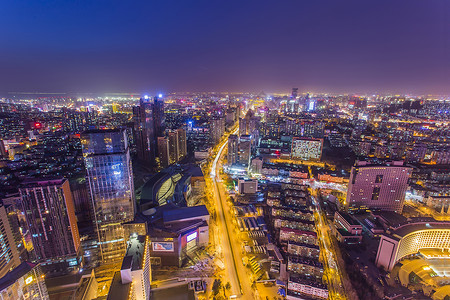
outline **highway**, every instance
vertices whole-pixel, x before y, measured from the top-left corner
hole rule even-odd
[[[226,277],[223,281],[224,285],[228,280],[231,285],[230,295],[234,295],[241,299],[257,299],[257,298],[251,287],[250,274],[243,265],[242,260],[242,255],[240,241],[238,234],[234,229],[230,208],[228,203],[225,189],[220,176],[221,163],[225,148],[228,143],[226,139],[219,148],[211,166],[210,175],[213,182],[214,198],[217,215],[217,225],[219,229],[219,235],[220,241],[216,244],[220,245],[219,252],[223,253],[223,258],[225,266]],[[237,131],[236,129],[233,133]]]

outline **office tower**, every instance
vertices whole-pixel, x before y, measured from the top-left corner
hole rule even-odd
[[[165,128],[164,106],[164,100],[162,99],[162,95],[157,96],[159,97],[154,97],[153,106],[153,118],[154,122],[155,138],[155,143],[157,138],[157,137],[162,136],[164,132]]]
[[[61,178],[56,179],[37,179],[27,180],[22,183],[20,190],[22,209],[25,215],[26,221],[31,234],[36,259],[44,263],[50,267],[50,265],[56,266],[57,264],[62,268],[78,265],[77,255],[79,254],[80,240],[72,196],[68,180]]]
[[[221,117],[213,117],[210,121],[210,137],[211,141],[213,144],[217,144],[221,139],[225,131],[225,118]]]
[[[230,135],[228,139],[228,153],[227,155],[228,165],[231,165],[230,166],[238,162],[239,148],[239,139],[237,135]]]
[[[44,275],[39,264],[35,264],[28,262],[22,262],[19,266],[12,270],[5,276],[0,279],[0,299],[5,300],[20,300],[31,299],[48,300],[49,296],[45,282]]]
[[[136,145],[137,157],[141,160],[147,163],[153,167],[156,154],[155,144],[154,140],[156,135],[154,125],[154,120],[153,105],[148,97],[140,98],[140,105],[133,108],[134,119],[135,123],[135,129],[134,127]]]
[[[90,189],[90,198],[92,202],[92,206],[100,253],[103,261],[112,261],[120,259],[125,249],[125,243],[123,237],[123,228],[120,224],[134,220],[135,206],[134,185],[133,181],[132,168],[128,144],[124,130],[116,129],[112,130],[94,130],[84,132],[81,136],[81,140],[87,175],[87,179]]]
[[[170,163],[169,162],[169,141],[167,137],[158,137],[158,144],[159,162],[161,167],[163,168],[167,167]]]
[[[180,160],[187,156],[187,143],[186,130],[183,128],[179,128],[178,130],[177,128],[178,140],[178,147],[179,153],[178,160]]]
[[[298,88],[292,88],[292,92],[291,96],[294,100],[298,95]]]
[[[20,257],[16,243],[9,217],[8,217],[6,209],[4,205],[0,203],[0,278],[4,276],[12,269],[20,265]]]
[[[294,137],[292,141],[291,157],[297,159],[317,161],[321,159],[322,152],[323,140],[321,139],[305,138],[300,138]]]
[[[176,131],[169,131],[168,134],[169,154],[169,164],[177,163],[179,155],[178,140],[178,132]]]
[[[239,146],[239,151],[238,162],[243,165],[248,166],[250,161],[251,153],[251,144],[252,140],[250,135],[243,135],[240,137]]]
[[[346,206],[347,210],[362,209],[379,209],[383,210],[394,211],[398,213],[402,212],[405,195],[412,169],[407,167],[403,166],[403,162],[391,162],[383,165],[375,164],[370,164],[369,162],[359,161],[352,167],[346,202]]]

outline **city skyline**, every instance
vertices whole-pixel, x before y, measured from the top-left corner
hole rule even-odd
[[[9,29],[0,32],[0,39],[5,40],[0,61],[3,71],[0,80],[0,93],[17,92],[106,92],[135,91],[143,94],[151,90],[176,91],[287,91],[295,85],[302,91],[309,90],[340,93],[450,94],[448,83],[450,76],[450,4],[446,1],[379,1],[372,3],[349,1],[337,4],[333,1],[323,1],[319,3],[285,1],[274,3],[264,1],[239,3],[239,7],[230,3],[135,3],[131,5],[117,2],[87,4],[61,3],[55,1],[43,3],[6,2],[0,14],[1,26]]]

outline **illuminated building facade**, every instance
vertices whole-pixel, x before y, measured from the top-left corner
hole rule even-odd
[[[79,264],[77,257],[80,247],[80,240],[71,190],[67,179],[37,179],[24,181],[20,189],[22,209],[25,214],[27,224],[30,231],[36,257],[40,261],[44,264],[48,265],[52,264],[56,267],[57,263],[62,268],[73,267]]]
[[[89,184],[95,225],[98,237],[98,243],[101,256],[104,261],[120,260],[125,250],[125,242],[123,236],[123,229],[121,224],[133,220],[135,212],[135,204],[134,187],[131,162],[127,139],[124,130],[115,129],[113,130],[96,130],[84,132],[81,137],[88,182]]]
[[[403,166],[403,162],[393,162],[383,165],[375,165],[363,161],[359,161],[352,167],[349,184],[346,202],[346,207],[348,210],[363,209],[367,208],[394,211],[398,213],[402,212],[405,195],[412,169],[407,167]]]
[[[238,162],[239,146],[239,139],[237,135],[230,135],[228,139],[228,154],[227,159],[228,165],[232,165]]]
[[[318,161],[321,159],[322,152],[323,140],[321,139],[308,138],[304,138],[294,137],[292,141],[291,152],[291,157],[295,159],[307,160]]]
[[[125,299],[120,297],[124,290],[127,291],[126,295],[133,295],[127,299],[140,300],[145,300],[149,299],[150,295],[151,272],[150,255],[150,242],[148,236],[133,234],[127,242],[127,250],[122,262],[120,273],[118,271],[115,276],[118,280],[120,276],[120,280],[113,281],[107,299]]]
[[[0,279],[0,299],[5,300],[23,300],[27,299],[46,300],[50,299],[47,290],[44,279],[44,275],[39,265],[33,264],[29,262],[22,262],[20,265],[11,271],[5,276]]]
[[[15,240],[11,225],[6,211],[5,206],[1,205],[0,208],[0,278],[10,271],[10,269],[17,267],[20,263],[20,259],[18,249]]]
[[[395,265],[400,260],[411,255],[418,253],[420,249],[426,248],[449,249],[450,247],[450,222],[426,221],[418,221],[420,222],[408,223],[399,226],[393,229],[386,234],[382,235],[380,240],[377,254],[375,262],[377,266],[382,267],[390,271]]]

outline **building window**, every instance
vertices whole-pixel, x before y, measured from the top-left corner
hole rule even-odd
[[[375,183],[382,183],[383,175],[376,175]]]
[[[380,187],[374,187],[372,195],[372,198],[370,199],[374,200],[378,200],[380,192]]]

